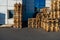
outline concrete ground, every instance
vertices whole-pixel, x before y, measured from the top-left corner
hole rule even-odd
[[[60,40],[60,32],[47,32],[41,29],[30,29],[26,28],[20,29],[8,28],[0,28],[0,40]]]

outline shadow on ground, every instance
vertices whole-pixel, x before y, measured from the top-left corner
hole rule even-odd
[[[23,21],[22,24],[22,28],[24,28],[28,27],[28,22],[27,21]]]

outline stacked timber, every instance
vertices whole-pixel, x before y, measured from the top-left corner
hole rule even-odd
[[[51,0],[51,5],[50,9],[47,7],[40,9],[40,13],[37,13],[36,18],[36,23],[35,21],[36,25],[36,28],[40,27],[41,28],[48,32],[49,31],[54,32],[58,32],[60,27],[60,0]],[[33,19],[28,19],[28,25],[34,25],[32,20],[35,20]],[[35,27],[33,26],[28,26],[33,28]],[[30,20],[32,21],[29,21]],[[31,22],[31,23],[30,24],[30,22]]]
[[[41,17],[41,26],[44,30],[45,28],[45,22],[48,17],[49,12],[49,8],[47,7],[45,8],[40,9],[42,10]]]
[[[54,18],[54,20],[57,20],[55,21],[55,26],[54,26],[55,32],[56,30],[59,30],[59,25],[58,24],[59,24],[59,20],[58,19],[60,19],[60,6],[59,5],[60,5],[60,0],[53,0],[53,1],[51,0],[52,1],[52,4],[53,6],[51,6],[52,7],[52,10],[51,11],[52,11],[53,17],[52,18]],[[53,11],[52,10],[53,10]]]
[[[28,28],[36,28],[37,24],[36,23],[36,18],[29,18],[28,21]]]
[[[56,32],[59,31],[58,19],[56,17],[56,13],[57,15],[56,9],[53,8],[54,11],[48,11],[48,9],[46,13],[45,11],[47,10],[43,8],[42,11],[43,12],[39,14],[41,14],[41,28],[42,28],[47,31],[53,31],[51,32],[56,31]]]
[[[20,28],[21,30],[22,26],[22,6],[19,2],[19,4],[16,3],[14,6],[14,28]]]
[[[57,19],[55,20],[51,20],[53,19],[49,20],[51,19],[47,20],[43,23],[45,23],[45,26],[43,26],[44,28],[44,30],[53,32],[54,31],[58,32],[59,30],[58,24],[58,20]]]

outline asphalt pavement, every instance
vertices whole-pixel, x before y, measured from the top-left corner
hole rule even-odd
[[[60,40],[60,31],[58,32],[47,32],[42,29],[33,29],[29,28],[31,29],[25,28],[20,29],[12,28],[0,28],[0,40]]]

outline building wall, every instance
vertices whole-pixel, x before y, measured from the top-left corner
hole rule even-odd
[[[0,24],[5,24],[5,14],[4,13],[0,13]]]
[[[12,19],[8,19],[8,14],[7,10],[14,10],[14,5],[17,1],[18,4],[20,2],[22,5],[22,0],[0,0],[0,13],[6,14],[5,15],[5,24],[12,24],[10,22],[14,23],[13,22],[13,17]],[[11,22],[11,20],[12,20],[12,21]],[[0,21],[0,23],[1,23],[1,22]],[[3,21],[3,23],[4,23],[4,22]]]
[[[7,24],[7,0],[0,0],[0,13],[5,14],[5,24]],[[2,17],[0,16],[0,17]],[[3,21],[4,21],[4,20]],[[1,22],[0,22],[1,23]],[[3,23],[4,23],[4,22]]]
[[[51,6],[50,3],[51,5],[51,0],[46,0],[46,4],[45,2],[46,5],[44,6],[49,7]]]
[[[47,0],[35,0],[35,7],[40,8],[46,7],[45,6],[45,1]]]
[[[34,13],[34,0],[26,0],[26,21],[28,18],[32,18]]]

